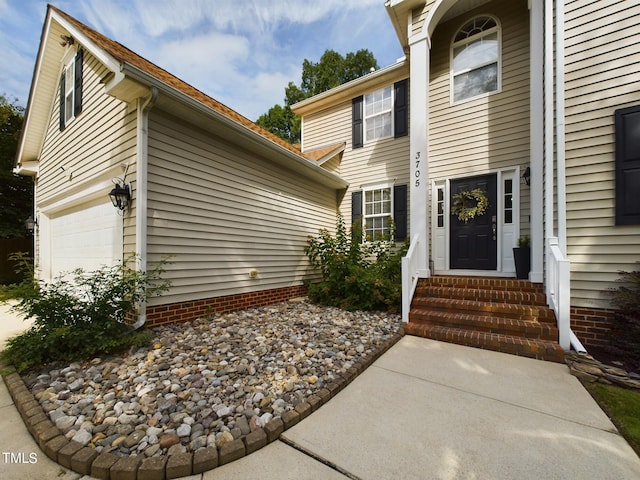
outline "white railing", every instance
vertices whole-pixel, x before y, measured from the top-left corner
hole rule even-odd
[[[406,254],[402,259],[401,267],[402,269],[402,319],[406,324],[409,320],[409,313],[412,299],[418,282],[419,276],[418,254],[420,242],[419,236],[417,235],[412,238],[409,249]]]
[[[557,237],[551,237],[547,239],[547,273],[546,292],[549,305],[555,312],[559,334],[558,342],[563,349],[567,352],[573,346],[575,351],[582,352],[586,351],[580,342],[570,328],[570,262],[564,255],[559,246],[559,242]]]

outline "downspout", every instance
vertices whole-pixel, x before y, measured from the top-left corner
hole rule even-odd
[[[154,106],[158,97],[158,89],[152,86],[150,97],[137,99],[137,126],[136,136],[137,140],[136,159],[136,237],[137,269],[142,272],[146,272],[147,266],[147,192],[148,156],[148,118],[149,112]],[[142,327],[146,322],[146,300],[143,300],[138,307],[139,311],[138,318],[132,327],[135,329]]]
[[[556,30],[555,34],[556,42],[556,110],[556,148],[557,206],[557,219],[558,221],[557,230],[559,242],[559,247],[565,257],[567,253],[566,224],[566,200],[565,151],[565,99],[564,50],[565,46],[564,41],[564,2],[556,2]]]
[[[554,132],[553,73],[553,4],[553,0],[545,0],[544,19],[544,140],[544,231],[545,245],[548,238],[554,236],[554,164],[553,160],[554,148]]]

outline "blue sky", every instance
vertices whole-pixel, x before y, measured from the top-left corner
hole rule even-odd
[[[284,89],[289,81],[300,82],[301,66],[304,58],[316,62],[327,48],[344,54],[366,48],[372,51],[381,67],[392,64],[403,54],[384,7],[385,0],[52,0],[52,4],[91,27],[119,42],[252,120],[276,103],[283,103]],[[39,0],[0,0],[0,93],[11,99],[17,98],[20,105],[26,106],[47,3]]]

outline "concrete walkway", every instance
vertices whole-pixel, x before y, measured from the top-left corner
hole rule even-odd
[[[566,366],[406,336],[327,404],[282,435],[280,440],[240,460],[202,474],[186,477],[193,480],[276,479],[280,480],[357,479],[474,479],[543,479],[620,480],[640,478],[640,460],[579,382],[569,374]],[[4,383],[0,381],[0,478],[10,480],[56,478],[65,480],[90,479],[69,471],[50,461],[31,438],[9,396]]]

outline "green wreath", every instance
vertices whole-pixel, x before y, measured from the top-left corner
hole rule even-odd
[[[463,191],[454,195],[453,198],[452,215],[455,215],[461,221],[468,222],[469,220],[481,215],[485,214],[489,206],[489,201],[486,195],[486,192],[479,188],[468,191]],[[469,202],[473,203],[473,206],[468,206]]]

